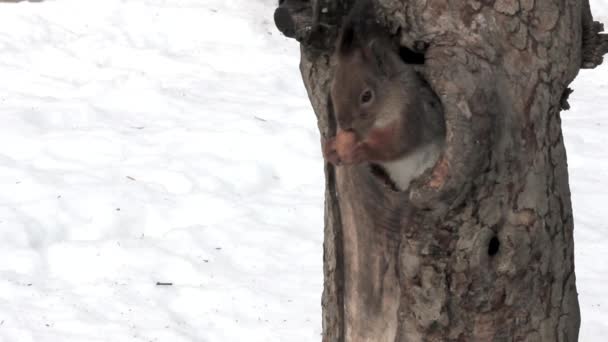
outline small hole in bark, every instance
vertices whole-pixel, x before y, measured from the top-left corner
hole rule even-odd
[[[285,0],[279,0],[279,6],[283,4]]]
[[[404,63],[409,64],[416,64],[420,65],[425,63],[425,57],[423,53],[419,53],[405,47],[400,47],[399,52],[401,58]]]
[[[488,255],[493,256],[497,254],[499,250],[500,246],[500,242],[498,238],[495,236],[491,238],[488,247]]]

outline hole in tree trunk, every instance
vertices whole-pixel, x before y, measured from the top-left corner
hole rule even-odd
[[[425,63],[425,55],[423,54],[402,46],[401,48],[400,46],[399,53],[400,57],[404,63],[408,64],[412,64],[421,65]]]
[[[488,247],[488,255],[493,256],[497,254],[499,250],[500,246],[500,242],[498,238],[495,236],[490,239]]]

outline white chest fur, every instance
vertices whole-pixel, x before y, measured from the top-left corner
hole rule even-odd
[[[432,143],[421,147],[399,159],[388,162],[383,162],[379,163],[386,171],[399,190],[407,190],[412,180],[419,176],[435,164],[439,157],[442,147],[440,143]]]

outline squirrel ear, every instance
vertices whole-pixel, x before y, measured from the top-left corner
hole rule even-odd
[[[391,63],[395,63],[392,59],[393,55],[397,55],[397,51],[393,51],[393,46],[387,38],[383,37],[378,37],[369,41],[363,49],[363,54],[367,60],[371,62],[377,69],[382,75],[389,76],[391,73]]]
[[[342,26],[338,40],[337,46],[337,50],[340,54],[345,55],[351,54],[354,50],[363,48],[364,41],[367,41],[375,26],[374,3],[370,0],[356,0],[348,15],[343,18]]]
[[[354,27],[351,22],[346,22],[338,41],[338,52],[342,55],[347,55],[357,48],[357,39]]]

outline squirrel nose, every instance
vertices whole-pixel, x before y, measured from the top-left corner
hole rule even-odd
[[[337,128],[337,134],[342,133],[355,133],[355,130],[350,125],[348,126],[342,126],[342,125]]]
[[[353,134],[356,132],[351,129],[348,129],[338,128],[338,131],[336,133],[336,137],[341,136],[347,135],[349,134]]]

